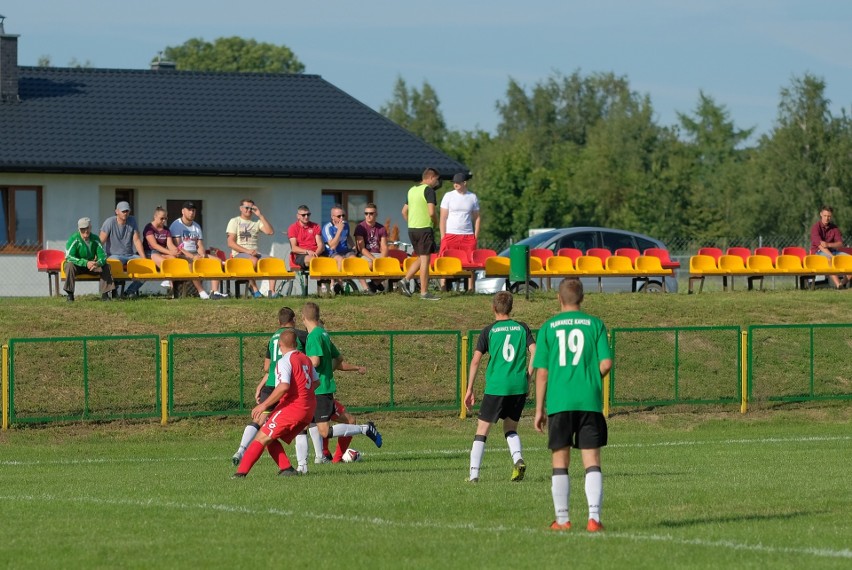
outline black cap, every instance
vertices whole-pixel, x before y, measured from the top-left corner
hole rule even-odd
[[[466,173],[460,172],[461,173],[456,173],[453,177],[453,183],[456,183],[461,184],[467,181],[468,178]]]
[[[185,201],[182,206],[183,209],[197,209],[197,208],[196,204],[192,201]]]

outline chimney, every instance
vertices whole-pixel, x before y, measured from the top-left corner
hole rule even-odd
[[[162,70],[176,70],[176,63],[162,59],[162,52],[159,52],[156,60],[151,62],[150,66],[151,70],[157,71]]]
[[[18,35],[6,34],[3,26],[4,16],[0,15],[0,103],[15,102],[19,102],[18,89]]]

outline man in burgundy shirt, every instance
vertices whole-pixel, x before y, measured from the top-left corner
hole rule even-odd
[[[817,254],[831,259],[836,255],[849,255],[839,249],[844,246],[840,230],[832,221],[833,213],[833,208],[829,206],[823,206],[820,211],[820,220],[813,225],[811,229],[811,241],[810,254]],[[852,275],[844,276],[842,282],[838,275],[829,275],[838,289],[847,286],[852,279]]]

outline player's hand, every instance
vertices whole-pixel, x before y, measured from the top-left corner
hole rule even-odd
[[[535,430],[543,434],[544,429],[546,425],[547,419],[546,415],[541,411],[537,410],[535,414],[534,423]]]
[[[475,401],[475,399],[473,393],[469,392],[465,394],[464,403],[467,411],[470,412],[472,408]]]
[[[365,374],[367,370],[366,367],[367,366],[360,366],[357,368],[357,372],[360,374]]]
[[[259,425],[263,423],[261,420],[266,407],[259,405],[252,409],[252,417],[253,421]]]

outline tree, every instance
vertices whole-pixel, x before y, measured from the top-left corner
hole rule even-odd
[[[448,132],[440,107],[440,102],[436,92],[429,83],[424,81],[422,91],[414,87],[409,89],[404,79],[398,76],[394,89],[392,99],[383,105],[380,109],[380,113],[407,130],[421,138],[428,143],[441,148],[446,140]]]
[[[290,49],[283,45],[279,46],[269,43],[235,37],[219,38],[210,43],[200,38],[193,38],[179,46],[168,46],[162,52],[164,59],[174,62],[179,70],[235,72],[294,73],[303,73],[304,66]]]

